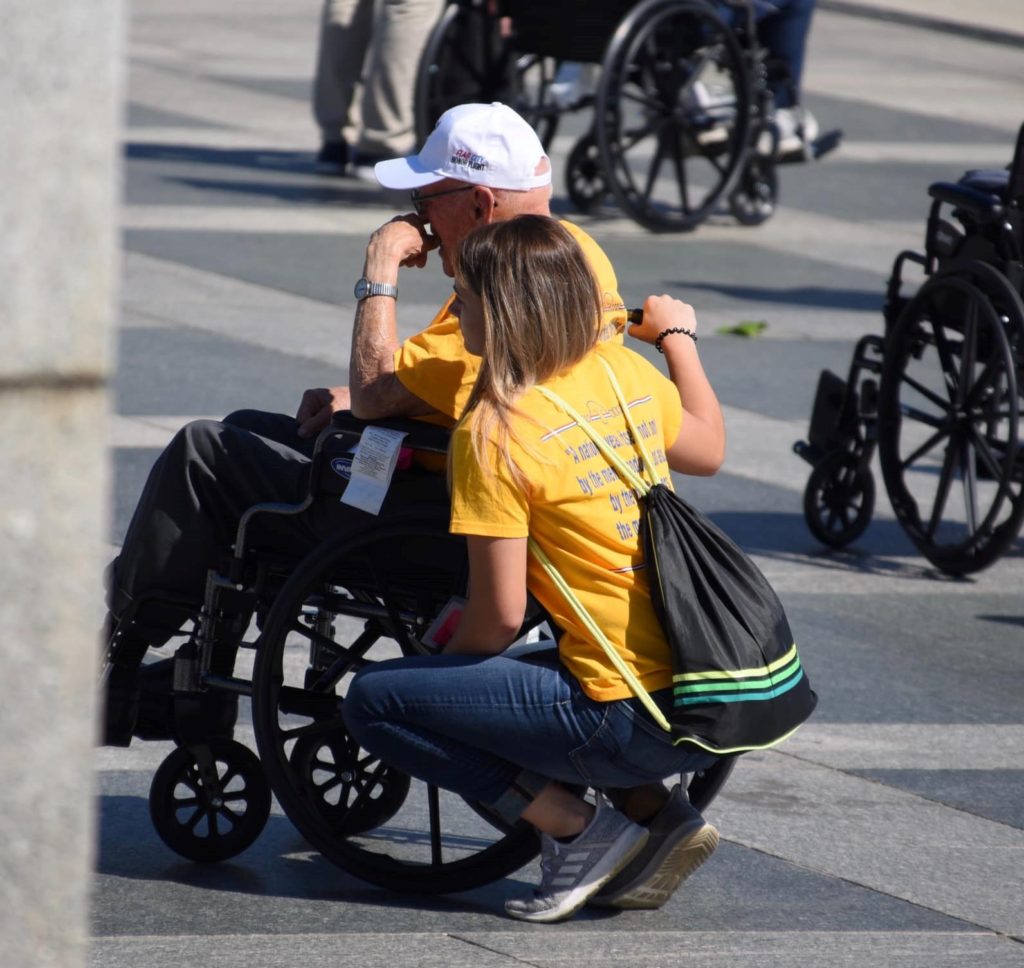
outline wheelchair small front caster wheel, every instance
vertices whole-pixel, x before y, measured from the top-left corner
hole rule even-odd
[[[740,175],[736,186],[730,194],[728,200],[731,213],[742,225],[753,226],[761,224],[775,212],[778,194],[778,182],[775,167],[771,159],[756,156],[747,162]]]
[[[831,548],[842,548],[861,536],[871,521],[875,499],[875,483],[871,472],[861,468],[858,457],[852,451],[835,451],[825,457],[813,468],[804,493],[804,515],[810,531],[822,543]]]
[[[609,194],[610,189],[600,161],[600,153],[595,136],[592,132],[579,139],[569,154],[566,171],[566,188],[570,199],[576,209],[582,213],[588,213],[596,209]]]
[[[269,816],[271,798],[270,789],[258,757],[245,746],[233,740],[215,737],[202,746],[176,748],[163,762],[154,775],[149,794],[150,815],[155,829],[166,845],[183,857],[197,862],[217,862],[233,857],[249,847],[263,830]]]
[[[316,810],[328,823],[335,835],[347,837],[377,828],[387,822],[403,805],[410,788],[410,778],[359,748],[356,742],[342,730],[327,736],[305,736],[297,741],[288,760],[316,805]]]

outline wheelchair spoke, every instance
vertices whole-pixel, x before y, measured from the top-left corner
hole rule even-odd
[[[649,96],[643,89],[639,89],[636,93],[627,88],[623,88],[619,93],[619,97],[623,100],[629,101],[648,109],[653,112],[661,112],[663,105],[659,102]]]
[[[931,515],[926,530],[929,537],[934,537],[945,509],[957,461],[958,442],[955,438],[951,437],[946,449],[940,474],[937,491],[934,502]]]
[[[976,452],[987,472],[995,480],[1001,480],[1005,472],[1004,468],[993,454],[988,440],[976,430],[973,426],[971,432],[972,441]]]
[[[975,364],[977,351],[978,307],[977,299],[972,297],[968,301],[968,312],[964,322],[964,332],[961,351],[962,355],[960,374],[960,380],[957,387],[957,403],[961,408],[966,403],[969,385]]]
[[[941,441],[949,436],[950,432],[949,428],[943,428],[931,436],[901,462],[902,469],[905,470],[909,469],[923,456],[930,451]]]
[[[666,152],[665,138],[663,133],[659,130],[657,144],[655,155],[647,172],[646,183],[642,195],[645,201],[649,203],[652,192]]]
[[[684,213],[689,214],[691,210],[689,203],[686,171],[680,143],[681,133],[676,131],[673,140],[673,164],[680,194],[680,203]]]
[[[950,408],[950,404],[948,400],[943,398],[929,388],[925,386],[919,381],[908,375],[904,374],[902,378],[905,383],[947,414]],[[923,419],[925,415],[919,411],[914,411],[915,419]]]
[[[928,426],[940,429],[946,426],[949,420],[948,413],[940,416],[927,413],[916,408],[905,404],[901,404],[900,409],[900,414],[904,417],[912,419],[922,423]]]
[[[931,323],[948,397],[948,403],[956,404],[957,390],[959,382],[959,375],[954,358],[953,352],[942,324],[936,321],[933,316]]]
[[[961,455],[961,471],[963,483],[966,519],[968,532],[972,535],[977,532],[977,515],[978,511],[976,466],[973,447],[965,440]]]

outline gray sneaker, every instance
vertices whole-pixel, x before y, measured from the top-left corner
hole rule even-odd
[[[666,804],[650,823],[648,843],[632,862],[589,900],[592,906],[632,909],[656,909],[664,905],[680,884],[704,863],[717,847],[720,835],[687,800],[681,786],[677,785],[672,791]]]
[[[585,904],[589,898],[640,852],[648,838],[647,830],[631,821],[599,797],[597,803],[597,811],[589,826],[570,843],[561,843],[546,835],[542,835],[541,882],[529,897],[506,900],[505,909],[510,916],[523,920],[548,923],[568,918]]]

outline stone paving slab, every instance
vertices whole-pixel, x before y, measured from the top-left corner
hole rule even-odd
[[[484,932],[464,935],[422,933],[279,936],[250,934],[215,938],[143,937],[113,941],[94,939],[89,962],[95,968],[179,968],[182,963],[202,964],[207,968],[227,968],[258,963],[263,968],[336,968],[342,966],[393,968],[397,965],[421,968],[560,968],[564,966],[608,966],[641,965],[650,968],[716,968],[739,964],[747,968],[786,968],[811,965],[815,968],[935,968],[940,965],[984,965],[988,968],[1017,968],[1024,963],[1024,946],[987,933],[930,934],[859,932],[688,932],[606,933],[596,936],[562,927],[521,933]]]

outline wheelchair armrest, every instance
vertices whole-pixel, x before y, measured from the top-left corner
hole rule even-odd
[[[967,186],[944,182],[939,182],[931,185],[927,191],[932,198],[968,212],[980,222],[993,221],[1003,216],[1003,205],[998,197]]]
[[[366,427],[375,426],[399,431],[407,434],[404,445],[414,450],[444,455],[447,453],[451,433],[449,429],[410,418],[387,418],[364,420],[354,417],[350,411],[337,411],[332,416],[331,429],[337,432],[359,436]]]

